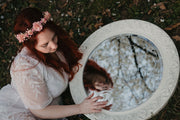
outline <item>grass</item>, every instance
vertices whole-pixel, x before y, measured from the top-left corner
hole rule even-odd
[[[180,42],[179,38],[180,32],[180,25],[179,27],[180,19],[179,15],[180,11],[180,0],[57,0],[37,0],[1,0],[0,3],[0,64],[0,88],[10,82],[10,77],[9,73],[10,65],[13,59],[17,52],[19,46],[21,46],[14,37],[13,32],[13,24],[15,16],[18,12],[24,8],[29,7],[36,7],[44,11],[48,11],[52,14],[53,18],[56,23],[61,25],[70,35],[75,42],[79,45],[91,34],[100,27],[112,22],[124,19],[139,19],[143,20],[148,21],[157,25],[166,31],[169,36],[171,37],[177,48],[180,52]],[[168,103],[157,115],[153,116],[150,120],[180,120],[180,83],[178,83],[177,88],[175,92],[171,98]],[[73,101],[68,89],[63,95],[65,104],[72,104]],[[83,115],[79,115],[75,116],[69,117],[69,119],[74,120],[89,120]]]

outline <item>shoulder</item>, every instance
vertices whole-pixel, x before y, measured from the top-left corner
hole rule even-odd
[[[22,49],[20,53],[18,53],[18,54],[15,58],[11,65],[11,71],[15,72],[18,71],[22,71],[34,68],[35,67],[39,64],[39,60],[34,56],[32,55],[28,49],[28,47],[27,49],[26,47]]]

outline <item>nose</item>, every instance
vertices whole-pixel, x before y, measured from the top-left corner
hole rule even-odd
[[[58,46],[57,43],[56,43],[52,41],[51,42],[51,43],[49,47],[51,48],[49,49],[53,51],[56,50]]]

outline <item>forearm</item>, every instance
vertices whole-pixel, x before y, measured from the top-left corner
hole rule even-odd
[[[102,99],[103,98],[99,96],[92,98],[93,94],[92,94],[86,98],[82,103],[74,105],[51,105],[46,107],[46,108],[38,110],[30,110],[35,116],[43,119],[52,119],[63,118],[69,116],[75,115],[77,114],[81,114],[96,113],[101,112],[102,108],[106,107],[107,101],[95,102],[98,101],[100,99]]]
[[[46,107],[46,108],[39,110],[30,110],[35,116],[40,118],[43,119],[52,119],[63,118],[69,116],[75,115],[77,114],[81,114],[82,112],[79,105],[78,104],[76,105],[51,105]]]

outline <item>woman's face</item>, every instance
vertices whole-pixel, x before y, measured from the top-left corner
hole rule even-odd
[[[112,87],[111,83],[107,84],[109,83],[105,83],[102,81],[106,81],[106,78],[100,75],[96,75],[96,79],[99,79],[95,81],[94,84],[94,88],[99,91],[105,90],[109,90],[111,87],[112,89]]]
[[[37,36],[37,44],[35,45],[35,49],[40,52],[45,53],[52,53],[56,51],[58,47],[57,43],[58,41],[57,35],[54,33],[56,32],[54,32],[49,29],[44,29],[44,30],[40,32]]]
[[[108,90],[113,87],[112,86],[111,84],[107,84],[98,82],[95,82],[94,85],[95,89],[99,91]]]

